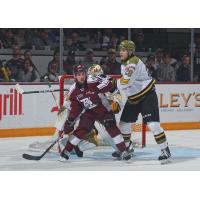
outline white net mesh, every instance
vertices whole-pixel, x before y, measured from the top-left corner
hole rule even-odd
[[[138,120],[138,121],[132,125],[132,131],[136,134],[132,134],[132,139],[136,146],[145,146],[145,133],[141,135],[143,127],[142,122],[142,118],[140,114]],[[46,149],[58,136],[57,130],[54,134],[53,132],[52,135],[48,140],[41,142],[38,141],[33,143],[29,145],[29,148],[32,150],[38,151],[42,151]],[[65,88],[69,89],[70,87],[74,82],[72,76],[62,76],[60,80],[60,89]],[[105,136],[105,138],[102,138],[102,135],[105,135],[107,134],[104,127],[100,126],[97,125],[97,130],[102,133],[103,131],[103,134],[99,134],[98,136],[99,144],[102,145],[110,145],[110,142],[107,141],[107,137]],[[65,98],[66,98],[66,93],[68,92],[62,92],[61,90],[60,95],[60,106],[62,106]],[[58,144],[57,146],[56,144],[52,150],[53,151],[58,152],[59,150]],[[117,121],[118,123],[121,115],[121,113],[115,115]]]

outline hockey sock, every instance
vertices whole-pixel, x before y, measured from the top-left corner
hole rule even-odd
[[[121,134],[118,135],[114,137],[113,136],[113,140],[115,144],[119,151],[123,152],[126,148],[126,144],[125,146],[124,140]]]
[[[124,134],[123,132],[122,136],[123,136],[126,147],[128,147],[130,142],[131,134]]]
[[[126,146],[127,148],[129,146],[131,135],[131,123],[127,123],[122,121],[120,121],[119,126],[120,130],[122,133]]]
[[[107,131],[113,140],[114,144],[115,144],[119,151],[123,152],[126,148],[126,146],[122,135],[120,131],[117,126],[115,126],[107,128]]]
[[[77,136],[73,135],[72,134],[69,138],[69,139],[65,147],[65,150],[69,152],[71,152],[74,147],[77,146],[80,141],[80,140]]]
[[[166,136],[164,132],[162,132],[156,135],[154,135],[154,137],[156,141],[157,145],[158,143],[161,149],[165,149],[168,145],[167,144]]]
[[[158,122],[150,122],[146,124],[148,125],[148,126],[152,132],[154,136],[156,143],[159,144],[159,145],[161,149],[161,150],[166,148],[168,146],[166,136],[164,130],[160,127],[160,123]]]

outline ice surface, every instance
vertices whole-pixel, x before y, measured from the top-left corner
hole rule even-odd
[[[186,130],[182,131],[166,131],[167,136],[169,144],[171,149],[172,157],[171,163],[166,165],[162,165],[157,161],[157,157],[160,155],[160,151],[159,147],[155,142],[153,137],[151,133],[147,134],[147,148],[135,148],[135,156],[129,161],[121,161],[113,160],[111,156],[113,149],[107,146],[100,147],[86,151],[84,153],[84,158],[77,158],[76,155],[72,155],[67,163],[62,163],[58,161],[59,156],[58,153],[49,153],[39,161],[32,161],[23,159],[22,156],[23,153],[27,153],[40,156],[41,152],[35,152],[29,151],[28,146],[31,143],[35,141],[45,141],[49,137],[35,137],[13,138],[0,138],[0,170],[26,170],[30,171],[35,170],[82,170],[89,171],[93,170],[108,171],[121,170],[126,171],[145,170],[149,171],[162,170],[200,170],[200,130]]]

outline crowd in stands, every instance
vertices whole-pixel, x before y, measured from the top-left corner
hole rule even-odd
[[[54,82],[58,81],[59,69],[60,64],[58,47],[59,47],[59,29],[0,29],[0,49],[12,49],[12,58],[6,61],[0,62],[0,81],[36,82],[41,81],[46,81],[46,77],[50,81]],[[120,63],[118,58],[118,45],[122,40],[127,39],[127,35],[118,34],[112,31],[114,29],[105,29],[101,31],[95,29],[88,32],[84,29],[82,30],[82,34],[85,35],[84,40],[80,38],[80,32],[69,29],[64,29],[64,49],[68,52],[63,62],[63,67],[64,73],[71,74],[73,65],[83,63],[87,68],[93,64],[100,64],[106,74],[120,75]],[[134,41],[136,45],[136,52],[148,52],[148,57],[144,58],[140,57],[145,63],[152,77],[161,82],[172,82],[176,81],[181,82],[187,82],[191,80],[190,73],[191,72],[190,65],[191,62],[189,48],[188,51],[177,58],[172,56],[171,52],[165,50],[161,48],[158,48],[153,51],[144,41],[144,34],[140,32],[135,34]],[[45,74],[41,74],[37,67],[33,62],[32,57],[32,51],[36,49],[38,50],[45,49],[46,45],[51,47],[49,48],[54,49],[53,59],[49,61]],[[193,81],[200,81],[200,35],[195,36],[194,69],[194,74]],[[107,53],[107,55],[103,57],[99,61],[95,59],[95,51],[103,51]],[[81,60],[76,60],[76,53],[83,50],[85,53]],[[89,44],[94,44],[94,48],[87,48]],[[22,56],[21,49],[23,49],[23,54]]]

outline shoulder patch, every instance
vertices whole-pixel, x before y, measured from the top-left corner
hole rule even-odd
[[[135,56],[131,58],[127,61],[126,65],[127,63],[127,65],[130,64],[138,64],[139,60],[140,59],[136,56]]]

